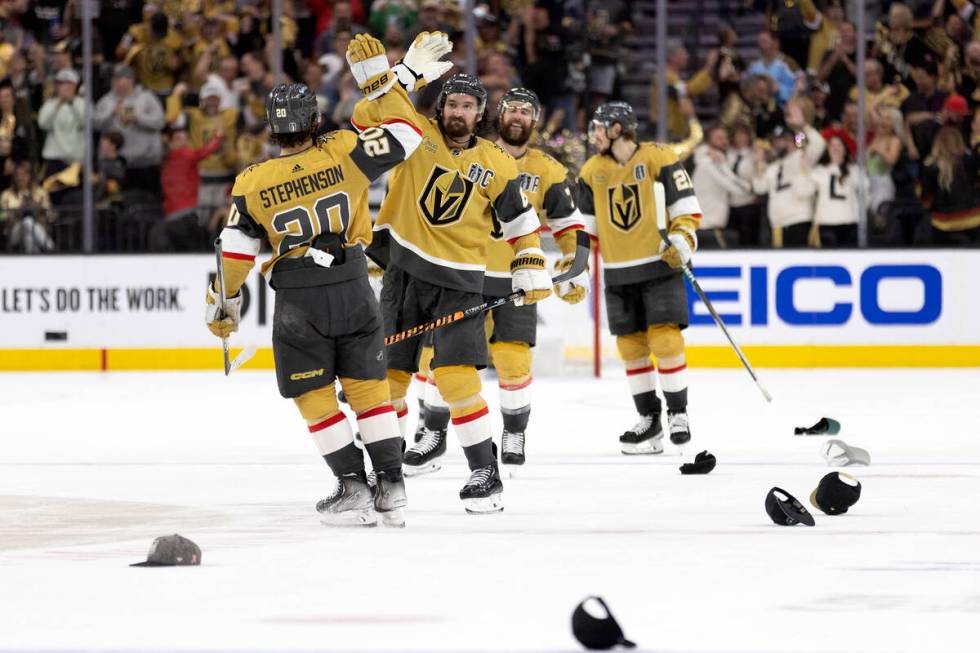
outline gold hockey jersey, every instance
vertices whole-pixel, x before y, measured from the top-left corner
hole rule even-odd
[[[584,229],[584,223],[575,203],[572,190],[567,180],[568,170],[555,159],[540,150],[528,149],[525,155],[516,160],[518,169],[521,188],[538,215],[541,225],[549,227],[555,239],[570,229]],[[505,241],[499,221],[494,213],[483,294],[491,296],[506,296],[512,292],[510,264],[514,256],[513,248]]]
[[[375,104],[387,117],[384,122],[359,134],[349,131],[335,131],[318,138],[314,146],[293,155],[284,156],[251,166],[238,175],[232,190],[233,206],[221,235],[229,296],[234,295],[252,267],[262,240],[268,240],[274,256],[262,265],[262,274],[268,277],[276,263],[284,257],[298,257],[306,254],[313,240],[323,232],[341,235],[345,247],[367,245],[371,239],[371,217],[368,209],[367,190],[371,182],[412,154],[422,139],[414,108],[403,89],[397,85],[376,100],[361,99],[358,104]]]
[[[490,207],[496,212],[503,238],[509,242],[538,231],[540,224],[534,209],[521,191],[519,173],[514,159],[493,142],[476,137],[469,148],[452,148],[446,143],[436,121],[419,117],[422,123],[422,144],[411,158],[392,172],[388,182],[388,193],[377,216],[374,241],[367,253],[383,267],[394,265],[431,284],[471,292],[482,293],[490,233],[493,228]],[[375,105],[361,104],[355,110],[352,122],[359,129],[378,123],[384,115]]]
[[[597,237],[604,265],[604,280],[609,285],[620,285],[638,282],[671,274],[671,268],[660,260],[661,237],[657,225],[672,233],[682,232],[696,245],[696,234],[701,212],[690,177],[669,147],[651,143],[641,143],[631,158],[622,166],[611,155],[593,155],[582,167],[577,185],[577,201],[589,232]]]

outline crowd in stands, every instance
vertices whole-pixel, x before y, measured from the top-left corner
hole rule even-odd
[[[303,81],[318,93],[323,131],[347,127],[359,93],[343,58],[352,35],[368,31],[382,39],[395,62],[420,31],[447,30],[456,44],[451,60],[465,67],[463,3],[459,0],[282,0],[282,15],[272,17],[270,0],[99,0],[92,31],[92,106],[83,101],[81,0],[5,0],[0,7],[0,252],[77,251],[81,246],[82,184],[91,184],[96,210],[95,251],[206,251],[227,213],[230,185],[239,170],[276,154],[267,137],[263,104],[280,64],[284,80]],[[763,12],[768,28],[758,34],[756,57],[739,56],[732,27],[721,28],[716,49],[692,53],[678,40],[668,44],[668,134],[691,168],[704,211],[701,247],[854,246],[857,242],[858,190],[857,32],[839,0],[731,0],[719,3],[726,13]],[[980,134],[980,14],[969,0],[909,0],[908,4],[883,2],[874,34],[869,34],[865,94],[867,191],[872,243],[889,245],[977,244],[980,231],[975,150]],[[634,9],[632,0],[493,0],[475,8],[477,69],[489,92],[489,126],[502,93],[520,84],[536,90],[545,108],[538,141],[575,167],[586,156],[584,129],[596,105],[620,97]],[[82,175],[85,121],[94,128],[92,178]],[[438,82],[415,97],[420,110],[431,112],[439,92]],[[282,51],[275,51],[273,20],[282,33]],[[651,110],[656,110],[656,80],[651,80]]]
[[[668,46],[669,130],[671,140],[686,142],[696,122],[697,103],[708,94],[718,120],[704,127],[705,139],[693,147],[694,180],[704,211],[700,246],[851,247],[858,245],[859,191],[865,196],[871,245],[980,246],[980,196],[977,176],[980,159],[980,10],[971,0],[931,0],[865,3],[874,31],[866,40],[864,111],[866,131],[863,153],[859,148],[858,30],[848,17],[844,0],[740,1],[734,11],[766,11],[766,27],[757,36],[757,57],[747,61],[732,48],[738,37],[726,26],[721,30],[718,47],[707,54],[703,66],[691,71],[688,51],[680,41]],[[867,172],[863,185],[857,168],[861,155]]]

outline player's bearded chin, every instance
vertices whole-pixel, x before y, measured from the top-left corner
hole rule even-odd
[[[531,133],[531,128],[516,121],[512,121],[503,124],[503,128],[500,135],[507,144],[517,146],[524,145],[529,140]]]
[[[455,116],[446,116],[443,122],[443,128],[446,134],[452,138],[463,138],[470,135],[473,131],[473,125],[471,125],[463,118]]]

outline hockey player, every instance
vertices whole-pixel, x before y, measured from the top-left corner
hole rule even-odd
[[[555,274],[567,271],[574,257],[577,231],[585,228],[581,216],[575,205],[566,167],[543,152],[527,146],[541,113],[540,101],[534,91],[524,88],[513,88],[503,95],[497,106],[497,144],[517,161],[522,190],[540,218],[544,218],[560,248],[563,257],[555,264]],[[522,465],[525,461],[525,434],[530,415],[531,349],[535,344],[537,313],[535,305],[516,306],[509,303],[493,310],[487,319],[490,336],[490,353],[497,372],[503,425],[501,440],[501,463],[505,465]],[[511,293],[510,264],[515,254],[504,239],[499,223],[495,221],[488,253],[487,270],[484,282],[484,295],[488,298],[502,297]],[[424,427],[444,440],[449,420],[444,401],[433,383],[425,389]],[[554,287],[555,294],[568,303],[575,304],[584,299],[588,286],[588,273],[583,273],[580,277]],[[430,350],[423,350],[423,363]]]
[[[386,269],[381,299],[386,331],[390,334],[481,303],[492,209],[496,212],[502,234],[516,255],[511,265],[513,290],[524,291],[523,303],[531,304],[551,295],[551,284],[538,234],[540,220],[522,192],[515,160],[493,143],[477,136],[486,112],[487,92],[477,78],[464,73],[447,79],[438,97],[436,117],[423,126],[423,143],[414,157],[391,173],[388,193],[377,217],[374,242],[368,252]],[[486,366],[486,343],[482,320],[462,320],[432,331],[433,356],[431,367],[435,382],[445,401],[472,474],[459,493],[467,512],[481,513],[502,511],[502,484],[492,446],[488,408],[482,397],[478,369]],[[388,347],[388,375],[393,403],[402,411],[407,388],[418,365],[423,341],[414,337]],[[405,453],[405,469],[430,467],[445,452],[446,440],[427,433]],[[360,129],[378,123],[384,115],[365,103],[355,111],[353,122]]]
[[[691,440],[687,411],[686,361],[682,333],[688,322],[688,306],[683,278],[678,268],[689,261],[697,244],[696,233],[701,212],[689,175],[668,147],[653,143],[637,143],[636,136],[637,120],[629,103],[613,101],[598,108],[589,126],[589,140],[597,152],[583,165],[578,182],[578,204],[588,227],[597,237],[604,264],[605,296],[609,325],[625,365],[628,383],[641,420],[619,438],[623,454],[657,454],[663,452],[660,398],[656,395],[656,379],[658,375],[665,400],[671,441],[679,446]],[[657,223],[668,230],[669,242],[662,242]],[[656,358],[659,373],[651,363],[650,353]]]
[[[238,175],[232,190],[233,205],[221,235],[226,301],[223,314],[219,306],[219,287],[208,286],[206,319],[209,329],[221,338],[238,329],[242,298],[240,289],[253,265],[262,240],[268,240],[274,254],[261,268],[276,292],[272,347],[280,394],[294,400],[320,452],[338,480],[336,491],[315,506],[324,525],[376,525],[379,514],[386,525],[401,526],[406,498],[401,466],[401,439],[386,380],[385,350],[380,309],[369,284],[363,246],[371,240],[371,223],[366,194],[369,183],[410,156],[422,142],[420,120],[388,64],[383,45],[371,36],[357,35],[346,52],[352,73],[366,95],[357,106],[369,105],[386,119],[359,136],[349,131],[332,132],[314,140],[319,115],[314,93],[302,83],[274,87],[265,104],[272,139],[282,148],[279,158],[251,166]],[[412,45],[416,68],[424,72],[445,71],[448,66],[435,60],[451,47],[444,34],[422,34]],[[339,409],[334,384],[337,377],[357,418],[359,430],[378,478],[374,491],[367,486],[363,456],[354,444],[351,426]]]

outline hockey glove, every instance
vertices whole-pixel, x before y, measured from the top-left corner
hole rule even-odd
[[[546,260],[543,252],[539,247],[524,249],[517,253],[511,264],[512,286],[514,291],[524,291],[523,297],[514,303],[519,306],[533,304],[548,297],[552,291],[552,282],[546,271]]]
[[[393,71],[397,74],[399,81],[408,92],[417,91],[427,84],[442,76],[452,68],[453,63],[449,61],[438,61],[441,57],[451,52],[453,45],[446,34],[439,32],[422,32],[414,40],[402,60],[393,67]]]
[[[242,295],[240,291],[235,297],[226,298],[224,311],[222,312],[219,305],[220,298],[209,284],[208,290],[205,319],[209,330],[217,337],[224,338],[237,330],[241,319]]]
[[[390,69],[384,46],[379,40],[369,35],[358,34],[351,41],[345,54],[352,73],[359,87],[368,99],[374,99],[387,92],[396,81],[396,77]]]
[[[688,234],[676,232],[669,234],[669,245],[662,241],[660,245],[661,260],[665,262],[672,268],[678,268],[690,262],[695,243],[692,243]]]
[[[587,267],[584,272],[577,276],[569,280],[554,285],[554,291],[557,296],[564,301],[570,304],[576,304],[582,301],[587,294],[590,288],[590,279]],[[564,256],[555,263],[554,271],[556,276],[570,269],[574,259],[574,254],[569,254]]]

